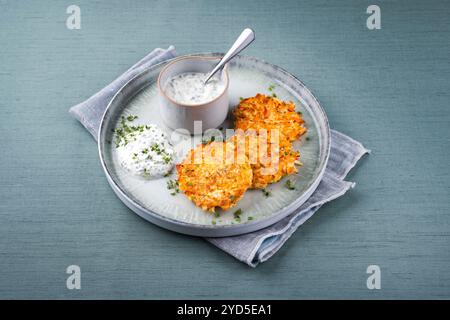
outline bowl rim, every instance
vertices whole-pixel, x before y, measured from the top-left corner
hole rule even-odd
[[[172,102],[174,106],[182,108],[186,108],[199,107],[205,106],[217,101],[228,92],[229,87],[229,83],[228,64],[227,64],[222,68],[225,72],[225,78],[226,82],[223,91],[218,96],[211,100],[203,103],[190,104],[182,103],[173,99],[166,94],[162,87],[161,82],[161,78],[165,71],[166,72],[169,67],[175,64],[185,60],[219,60],[220,62],[221,57],[207,56],[192,56],[186,55],[188,56],[182,56],[174,59],[166,64],[161,70],[158,75],[157,84],[158,90],[160,95]]]

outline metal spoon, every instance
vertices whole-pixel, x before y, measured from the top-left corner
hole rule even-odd
[[[227,63],[232,59],[252,42],[255,40],[255,34],[253,30],[249,28],[245,28],[232,46],[224,56],[204,80],[205,85],[216,72],[224,67],[226,63]]]

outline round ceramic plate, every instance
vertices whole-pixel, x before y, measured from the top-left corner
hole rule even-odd
[[[172,196],[172,190],[167,190],[167,181],[176,179],[176,169],[167,177],[150,180],[131,175],[121,167],[117,158],[113,129],[117,127],[122,116],[135,115],[139,116],[132,124],[157,124],[163,129],[177,146],[178,153],[176,162],[180,162],[187,151],[202,141],[202,137],[178,134],[164,125],[159,112],[159,100],[156,81],[159,73],[166,62],[151,67],[129,81],[112,99],[103,117],[98,138],[100,158],[109,183],[120,199],[132,210],[143,218],[160,226],[178,232],[197,236],[216,237],[238,235],[261,229],[275,223],[298,209],[308,198],[316,188],[321,179],[327,163],[330,145],[330,136],[327,118],[318,101],[302,82],[281,68],[251,57],[238,56],[229,64],[230,86],[229,90],[230,100],[230,111],[238,104],[241,97],[251,97],[258,93],[271,94],[275,93],[280,99],[293,101],[305,120],[308,131],[302,138],[294,143],[294,148],[300,151],[300,160],[304,165],[299,168],[299,172],[268,186],[266,190],[270,192],[269,197],[260,190],[248,190],[236,206],[226,211],[218,210],[218,215],[206,212],[197,207],[181,193]],[[222,124],[222,129],[233,128],[231,112],[229,118]],[[295,181],[295,190],[291,190],[286,187],[286,179]],[[195,56],[215,56],[223,54],[208,53]],[[240,219],[236,219],[234,213],[241,208]]]

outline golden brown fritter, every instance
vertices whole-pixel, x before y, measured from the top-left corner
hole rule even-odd
[[[267,137],[255,134],[248,133],[244,134],[239,133],[229,139],[237,145],[237,151],[239,155],[245,149],[245,155],[249,162],[253,171],[252,188],[256,188],[260,189],[265,188],[268,184],[276,182],[286,175],[296,173],[297,169],[295,163],[299,156],[298,152],[293,150],[291,142],[285,137],[281,135],[271,138],[269,134]]]
[[[264,188],[269,184],[279,181],[283,176],[298,172],[295,163],[300,154],[292,148],[292,142],[305,133],[307,129],[303,126],[304,122],[300,114],[295,112],[295,106],[293,102],[284,102],[278,99],[260,94],[256,96],[242,100],[234,112],[236,129],[240,129],[235,135],[224,142],[211,142],[205,145],[200,145],[190,151],[182,163],[177,165],[179,187],[190,200],[203,209],[214,212],[216,207],[226,210],[236,205],[249,187],[256,188]]]
[[[244,130],[245,131],[249,129],[259,130],[263,129],[268,130],[278,129],[283,134],[291,141],[294,141],[304,134],[308,130],[303,126],[304,122],[300,114],[296,113],[295,108],[295,104],[292,102],[285,102],[279,99],[261,94],[257,94],[256,96],[244,99],[239,104],[234,111],[235,121],[235,128]]]
[[[242,163],[235,162],[236,154],[236,145],[228,141],[226,142],[212,142],[205,145],[200,145],[190,151],[182,163],[178,164],[176,167],[178,174],[178,181],[179,187],[189,199],[204,210],[214,212],[216,207],[226,210],[234,206],[243,196],[245,192],[252,184],[252,170],[246,158]]]

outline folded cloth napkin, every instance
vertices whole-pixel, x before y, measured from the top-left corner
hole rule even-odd
[[[267,260],[275,254],[292,234],[324,204],[341,196],[348,190],[354,187],[355,183],[344,181],[346,175],[362,156],[370,151],[364,148],[362,144],[339,132],[331,130],[331,148],[330,157],[323,177],[317,189],[305,203],[295,212],[269,227],[255,232],[239,236],[219,238],[207,238],[206,240],[218,247],[239,260],[253,267]],[[176,56],[175,47],[171,46],[167,49],[155,49],[111,83],[85,101],[72,107],[69,111],[96,139],[102,115],[114,94],[130,79],[148,67]]]

